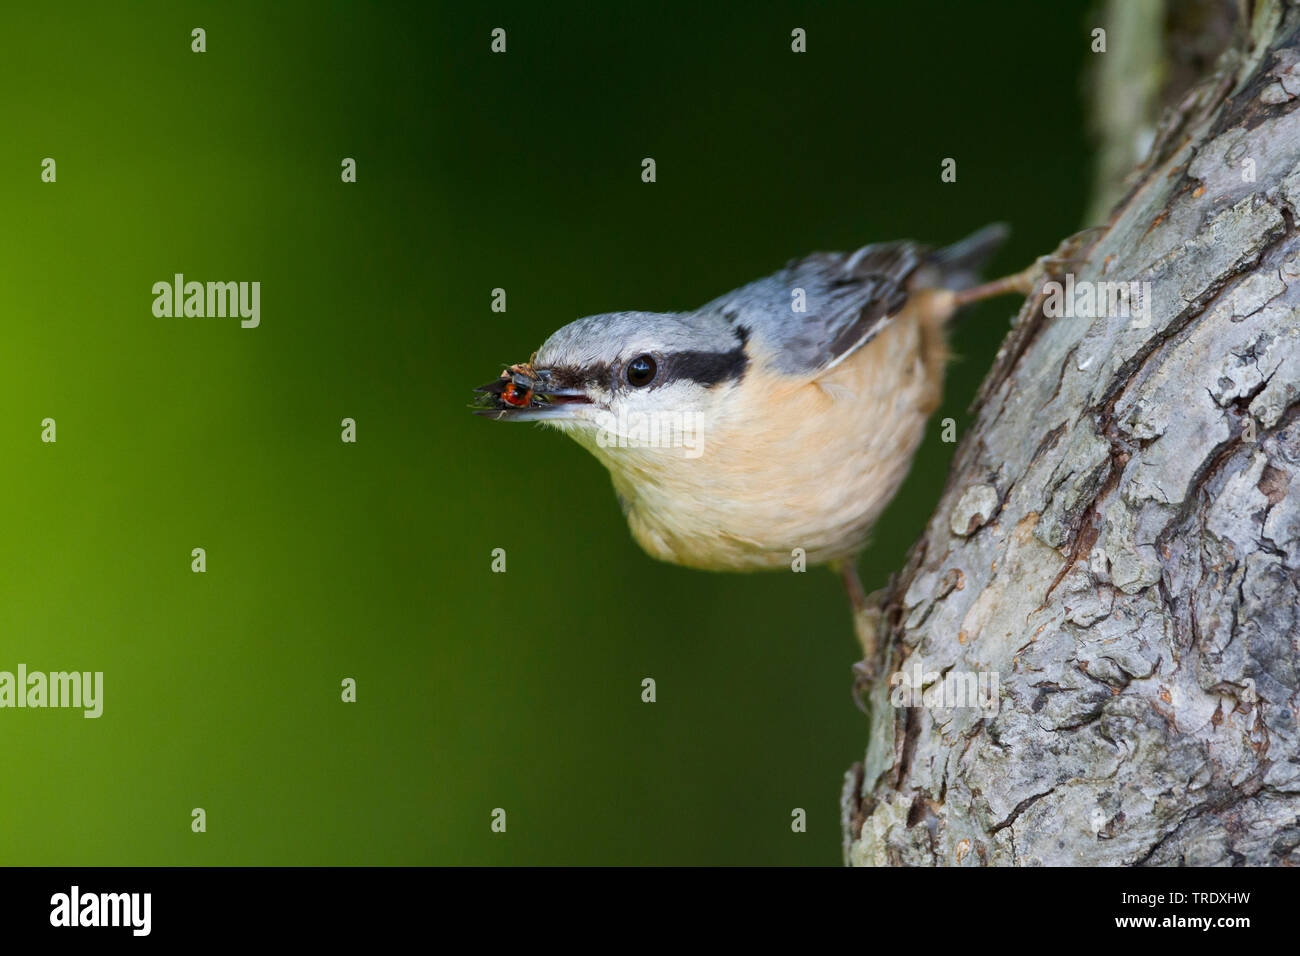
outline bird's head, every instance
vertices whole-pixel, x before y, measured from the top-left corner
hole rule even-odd
[[[689,457],[709,423],[728,415],[727,403],[731,401],[751,362],[746,350],[747,331],[720,318],[703,322],[700,315],[623,312],[584,317],[562,328],[549,337],[530,361],[507,369],[498,380],[477,389],[484,397],[475,413],[502,421],[535,421],[561,428],[611,466],[630,449],[684,449]]]

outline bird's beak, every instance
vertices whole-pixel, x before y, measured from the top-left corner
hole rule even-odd
[[[471,407],[475,414],[499,420],[516,421],[552,421],[575,418],[574,406],[592,404],[585,389],[560,386],[554,382],[552,370],[535,368],[525,365],[510,367],[497,380],[474,389],[481,395]]]

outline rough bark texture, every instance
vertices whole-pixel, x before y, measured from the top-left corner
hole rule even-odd
[[[1150,282],[1151,318],[1046,318],[1042,291],[1026,302],[978,398],[975,424],[959,446],[947,489],[921,541],[879,600],[879,631],[890,656],[862,688],[872,719],[866,758],[847,774],[843,803],[846,858],[854,864],[953,865],[1052,864],[1300,864],[1300,235],[1300,9],[1280,0],[1246,5],[1229,48],[1202,82],[1185,88],[1104,229],[1082,245],[1074,280]],[[996,673],[1000,685],[996,717],[971,708],[891,707],[891,676],[919,665],[924,672]]]

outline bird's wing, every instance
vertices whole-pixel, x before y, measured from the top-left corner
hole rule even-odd
[[[775,274],[734,291],[705,306],[700,312],[720,314],[725,320],[769,354],[776,370],[793,375],[814,375],[829,370],[878,334],[907,302],[907,281],[926,262],[930,249],[908,241],[869,245],[852,253],[815,253],[792,262]]]

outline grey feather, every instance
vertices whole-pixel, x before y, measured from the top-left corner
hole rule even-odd
[[[875,337],[906,304],[909,285],[962,288],[1006,236],[1005,226],[996,225],[985,228],[954,245],[937,251],[907,240],[866,246],[852,253],[815,253],[794,261],[780,271],[727,294],[701,308],[695,315],[708,323],[718,314],[734,327],[745,329],[765,352],[773,356],[774,367],[787,374],[806,375],[827,371]],[[802,289],[806,312],[793,312],[795,291]]]
[[[951,246],[937,250],[909,241],[868,245],[852,253],[814,253],[793,261],[773,275],[751,282],[689,313],[613,312],[579,319],[554,333],[540,349],[536,359],[539,365],[555,366],[567,385],[606,381],[626,362],[637,355],[724,358],[752,344],[768,356],[774,369],[789,375],[814,375],[834,367],[876,336],[905,305],[910,287],[963,288],[972,283],[978,270],[1006,236],[1006,227],[994,224]],[[796,290],[801,290],[806,311],[794,312]]]
[[[661,359],[692,354],[724,353],[742,348],[744,342],[738,330],[718,314],[622,312],[595,315],[576,320],[555,332],[540,348],[535,359],[537,366],[554,368],[562,385],[607,385],[626,362],[641,354],[651,354]]]

